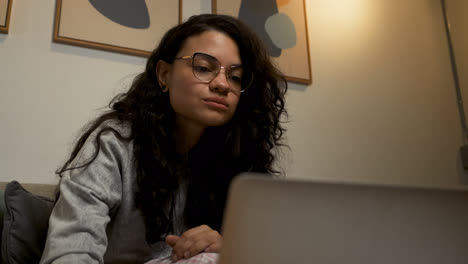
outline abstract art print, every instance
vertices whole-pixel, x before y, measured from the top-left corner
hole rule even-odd
[[[230,15],[238,18],[250,26],[260,37],[264,42],[268,49],[270,55],[288,80],[301,83],[310,84],[312,81],[309,50],[307,27],[305,4],[305,0],[213,0],[212,5],[213,13],[224,14]]]
[[[4,33],[7,34],[9,30],[9,24],[11,11],[12,1],[14,0],[0,0],[0,33]]]
[[[149,56],[167,30],[181,22],[181,0],[153,0],[149,1],[141,0],[57,0],[53,41],[61,43],[140,56],[145,57]]]

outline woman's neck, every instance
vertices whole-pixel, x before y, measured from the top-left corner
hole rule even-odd
[[[197,123],[193,122],[186,122],[186,120],[176,120],[176,124],[174,132],[175,141],[176,145],[176,149],[177,153],[182,154],[187,153],[193,146],[197,144],[205,130],[206,130],[206,126],[202,126]]]

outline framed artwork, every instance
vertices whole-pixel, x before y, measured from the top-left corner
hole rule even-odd
[[[166,31],[181,22],[182,16],[182,0],[153,0],[149,1],[141,0],[57,0],[56,5],[55,24],[53,38],[55,42],[103,50],[146,57],[150,55]]]
[[[273,60],[289,81],[308,84],[312,83],[306,15],[305,0],[212,0],[212,9],[213,13],[224,14],[230,15],[238,18],[249,25],[259,36],[265,43]]]
[[[0,33],[4,33],[7,34],[9,29],[9,24],[11,11],[12,1],[14,0],[0,0]]]

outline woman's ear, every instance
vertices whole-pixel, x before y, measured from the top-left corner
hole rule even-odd
[[[164,93],[165,91],[166,93],[167,89],[168,81],[170,76],[171,68],[172,65],[169,64],[162,60],[159,60],[156,67],[156,74],[160,88],[161,87]]]

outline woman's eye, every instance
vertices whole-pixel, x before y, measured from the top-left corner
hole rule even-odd
[[[211,69],[207,67],[203,66],[194,66],[194,70],[196,70],[198,72],[211,72]]]
[[[242,80],[243,79],[239,76],[237,76],[231,75],[230,78],[233,82],[240,84]]]

